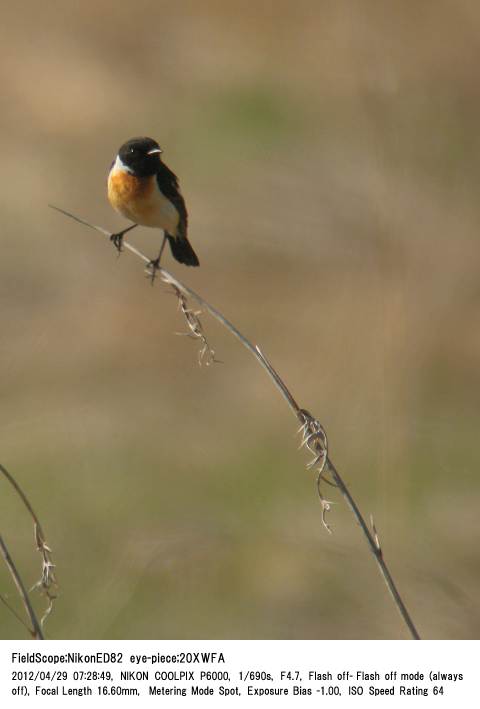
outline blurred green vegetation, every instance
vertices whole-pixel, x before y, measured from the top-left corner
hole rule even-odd
[[[190,213],[190,236],[203,265],[192,273],[167,258],[166,266],[205,296],[266,352],[300,403],[318,416],[328,431],[332,457],[366,516],[373,513],[388,563],[422,636],[430,638],[478,638],[480,621],[476,598],[480,581],[477,535],[479,492],[479,261],[480,95],[477,84],[480,11],[470,3],[366,3],[360,0],[238,3],[139,0],[133,8],[111,1],[37,4],[27,1],[3,7],[0,73],[4,98],[0,135],[4,186],[0,196],[1,233],[0,460],[16,476],[40,516],[57,564],[60,593],[46,630],[51,638],[395,638],[407,636],[355,523],[334,490],[330,537],[322,527],[313,474],[305,471],[294,419],[261,370],[231,337],[203,315],[205,328],[222,364],[198,368],[196,343],[173,334],[185,329],[173,298],[144,279],[141,265],[125,254],[119,260],[102,237],[46,209],[52,202],[113,230],[124,223],[105,202],[105,175],[119,145],[133,135],[146,134],[160,140],[167,162],[178,174]],[[29,586],[38,578],[39,564],[28,519],[7,486],[2,484],[2,533]],[[161,236],[146,229],[132,233],[133,242],[153,256]],[[0,637],[25,637],[22,627],[0,608]],[[0,588],[19,606],[6,569],[0,568]]]

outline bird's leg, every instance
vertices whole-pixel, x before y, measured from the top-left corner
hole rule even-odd
[[[138,226],[138,224],[134,224],[129,227],[117,233],[111,235],[110,238],[118,252],[121,253],[122,250],[123,238],[126,233]]]
[[[156,275],[156,273],[160,266],[160,262],[166,242],[167,238],[166,234],[164,234],[162,244],[157,258],[152,260],[148,263],[147,268],[151,270],[151,272],[149,275],[152,285],[153,285]]]

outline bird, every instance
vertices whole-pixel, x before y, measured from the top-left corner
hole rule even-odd
[[[164,233],[162,244],[157,258],[150,261],[149,265],[152,271],[152,281],[160,265],[160,261],[167,239],[170,246],[173,257],[179,262],[188,266],[199,266],[199,260],[187,237],[188,215],[184,199],[180,191],[177,177],[160,158],[163,152],[156,140],[146,137],[134,137],[122,144],[110,168],[108,176],[108,199],[112,207],[123,216],[135,223],[110,237],[119,252],[121,252],[124,234],[140,225],[162,229]]]

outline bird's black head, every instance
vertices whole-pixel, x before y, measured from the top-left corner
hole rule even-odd
[[[124,166],[130,170],[135,175],[141,177],[146,177],[154,174],[158,171],[160,160],[161,149],[156,141],[147,137],[139,137],[130,139],[121,146],[118,152],[118,156]]]

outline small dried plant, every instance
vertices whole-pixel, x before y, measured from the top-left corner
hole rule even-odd
[[[201,345],[198,354],[198,361],[200,365],[204,364],[208,366],[214,363],[219,363],[215,356],[215,351],[210,345],[205,333],[199,317],[201,310],[194,310],[189,307],[187,299],[183,293],[172,283],[171,285],[174,293],[178,299],[179,307],[185,319],[189,331],[182,333],[175,333],[178,335],[184,335],[194,339],[199,340]],[[164,282],[168,282],[167,278],[163,278]]]
[[[28,499],[18,483],[12,475],[4,466],[0,464],[0,472],[15,490],[33,520],[34,536],[37,551],[41,554],[42,564],[40,578],[30,590],[39,589],[46,600],[46,607],[39,623],[31,603],[30,598],[21,577],[5,543],[4,539],[0,535],[0,551],[9,570],[30,621],[31,627],[27,625],[8,602],[4,596],[0,595],[1,601],[27,629],[32,637],[36,639],[44,639],[43,627],[46,620],[53,608],[56,597],[57,582],[55,575],[55,565],[52,558],[52,551],[47,542],[41,524]]]

